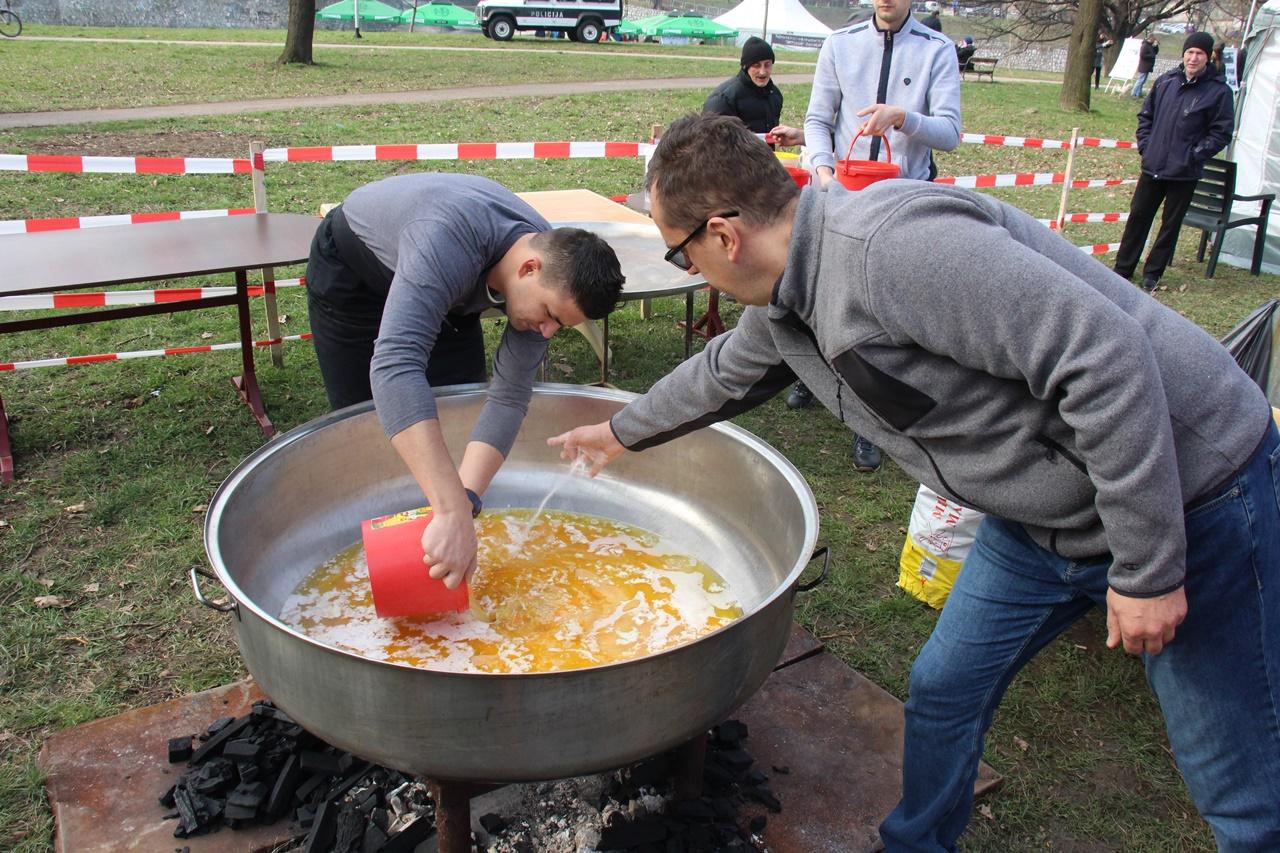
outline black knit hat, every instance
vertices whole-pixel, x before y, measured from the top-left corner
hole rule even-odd
[[[1211,54],[1214,44],[1213,36],[1210,33],[1201,31],[1193,33],[1186,38],[1182,49],[1184,53],[1188,50],[1194,48],[1203,51],[1207,56]]]
[[[775,61],[774,51],[769,43],[758,37],[752,35],[743,45],[740,62],[742,67],[746,68],[764,60]]]

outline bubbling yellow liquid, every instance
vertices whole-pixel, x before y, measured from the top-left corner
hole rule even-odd
[[[379,619],[373,605],[364,550],[360,542],[344,550],[304,579],[285,603],[279,618],[288,626],[320,642],[370,658],[441,670],[492,673],[523,673],[578,669],[641,657],[686,643],[735,620],[743,613],[722,579],[701,561],[666,547],[660,538],[649,531],[589,515],[557,511],[543,512],[534,522],[532,510],[485,511],[477,520],[478,568],[470,584],[470,612],[420,618]]]

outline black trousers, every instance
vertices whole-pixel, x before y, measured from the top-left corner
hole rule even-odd
[[[1142,172],[1132,198],[1130,211],[1114,266],[1115,271],[1124,278],[1132,278],[1157,210],[1163,202],[1163,212],[1159,231],[1147,257],[1143,270],[1144,278],[1160,278],[1173,257],[1182,221],[1188,211],[1197,181],[1191,180],[1158,180]]]
[[[306,272],[309,318],[321,374],[332,410],[371,400],[370,365],[386,299],[393,275],[351,231],[339,206],[326,216],[313,239]],[[427,380],[433,387],[485,381],[487,377],[483,334],[478,314],[449,314],[440,329],[428,361]]]

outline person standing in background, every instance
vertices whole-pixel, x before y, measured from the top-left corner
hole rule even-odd
[[[1143,97],[1143,90],[1145,83],[1153,69],[1159,50],[1159,45],[1154,37],[1148,37],[1141,42],[1136,78],[1131,93],[1132,97],[1139,98]]]
[[[783,95],[771,79],[775,55],[769,43],[753,35],[743,45],[740,58],[740,72],[716,87],[705,101],[702,112],[739,118],[752,132],[761,134],[768,133],[779,124],[783,103]]]
[[[1100,81],[1104,63],[1104,51],[1114,43],[1103,34],[1098,34],[1093,63],[1094,75],[1094,89],[1097,90],[1100,85]]]
[[[927,12],[925,17],[920,20],[920,23],[940,34],[943,30],[939,15],[940,5],[933,0],[924,4]]]

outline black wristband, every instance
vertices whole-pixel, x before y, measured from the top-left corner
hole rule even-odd
[[[464,488],[465,493],[472,505],[472,516],[473,518],[479,515],[483,506],[481,499],[476,492],[468,488]]]

